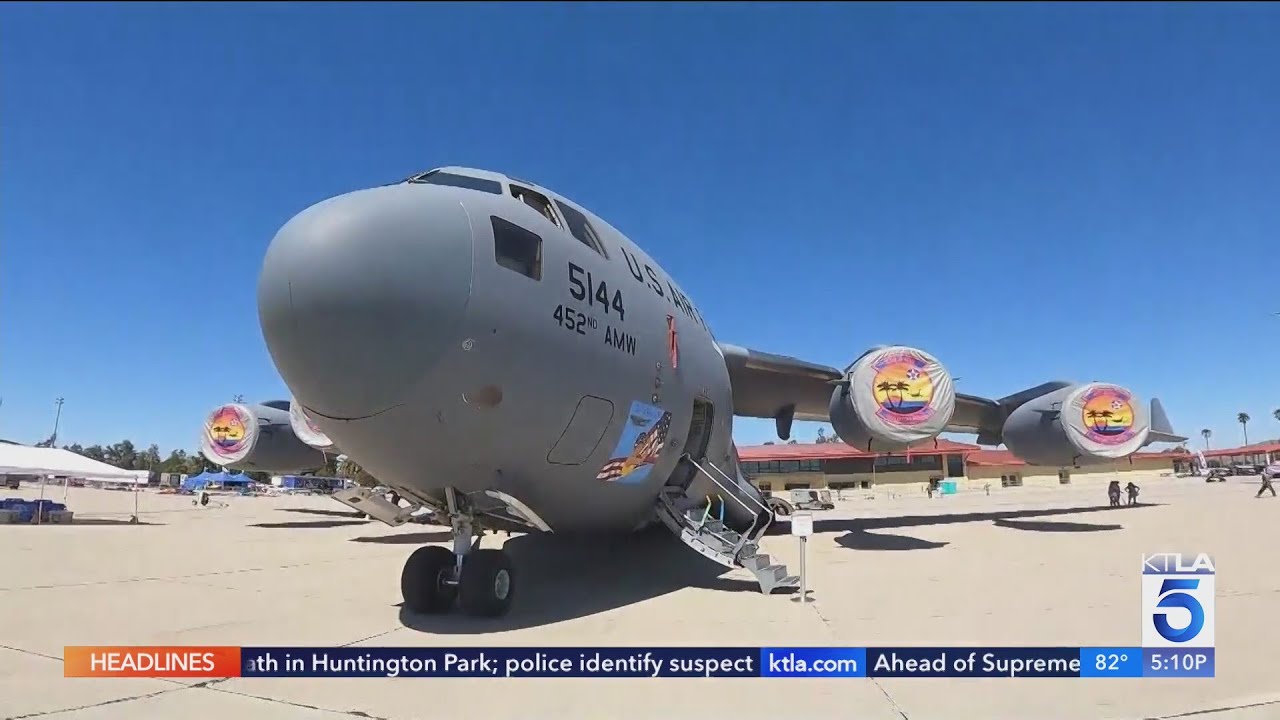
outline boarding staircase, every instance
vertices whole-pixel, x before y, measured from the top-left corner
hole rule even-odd
[[[720,469],[709,463],[699,463],[686,454],[681,460],[689,463],[725,493],[700,499],[686,497],[684,489],[677,487],[664,487],[657,500],[657,513],[662,522],[687,545],[705,557],[727,568],[745,568],[753,573],[765,595],[780,587],[799,587],[799,576],[788,575],[786,567],[759,550],[759,542],[772,522],[773,514],[765,504],[750,496],[745,501],[735,489],[736,484]],[[741,533],[724,524],[725,495],[755,516],[751,526]]]

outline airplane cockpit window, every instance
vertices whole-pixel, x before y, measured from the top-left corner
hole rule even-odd
[[[409,183],[443,185],[486,192],[494,194],[502,194],[502,185],[498,181],[438,171],[433,171],[408,179]]]
[[[499,217],[491,216],[494,239],[495,258],[498,264],[535,280],[541,279],[542,240],[540,236]]]
[[[607,258],[608,256],[600,239],[585,216],[575,208],[557,200],[556,204],[565,220],[572,235],[581,242]]]
[[[511,183],[510,188],[512,195],[537,211],[555,226],[561,227],[561,224],[554,211],[549,200],[541,194],[526,188]]]

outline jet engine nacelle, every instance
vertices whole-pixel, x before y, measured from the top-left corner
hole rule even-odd
[[[1039,397],[1016,408],[1007,418],[1002,431],[1004,444],[1013,454],[1033,465],[1064,467],[1105,462],[1129,456],[1146,444],[1151,426],[1150,410],[1132,392],[1118,385],[1096,382],[1067,387]]]
[[[201,442],[201,453],[211,462],[230,469],[276,473],[284,473],[315,469],[324,466],[325,456],[321,451],[304,443],[294,433],[290,419],[290,403],[282,400],[253,405],[232,403],[221,406],[212,412],[205,424]]]
[[[290,402],[289,414],[290,424],[295,435],[304,443],[325,453],[336,452],[336,447],[332,441],[323,431],[318,428],[307,414],[302,405],[295,398]]]
[[[954,383],[947,370],[930,354],[910,347],[893,346],[874,350],[865,354],[850,367],[843,382],[833,391],[829,407],[829,419],[838,437],[848,445],[867,451],[896,451],[935,437],[943,431],[951,418],[955,407]]]

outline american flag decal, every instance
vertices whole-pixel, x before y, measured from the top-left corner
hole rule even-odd
[[[677,368],[678,364],[678,343],[675,318],[672,314],[667,316],[670,363],[673,369]]]
[[[633,456],[643,463],[650,463],[655,462],[664,445],[670,426],[670,412],[663,414],[662,419],[637,439],[637,446]]]
[[[598,480],[611,482],[625,478],[624,469],[630,467],[629,474],[656,462],[665,444],[670,429],[671,417],[670,412],[664,412],[659,420],[652,426],[636,437],[628,456],[611,458],[596,475]]]
[[[622,477],[622,469],[625,462],[625,458],[617,458],[609,461],[600,471],[597,476],[597,479],[603,481],[613,481]]]

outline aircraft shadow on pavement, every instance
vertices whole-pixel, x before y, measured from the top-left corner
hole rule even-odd
[[[270,523],[262,523],[250,524],[249,527],[276,529],[319,529],[363,525],[368,524],[369,520],[351,520],[331,520],[297,521]]]
[[[664,528],[653,528],[635,535],[585,538],[554,534],[531,534],[512,537],[504,546],[512,561],[518,583],[508,616],[493,619],[471,618],[456,610],[442,615],[418,615],[401,606],[399,618],[404,626],[417,631],[442,634],[478,634],[540,626],[593,615],[658,597],[690,586],[729,592],[760,592],[756,581],[719,577],[730,571],[690,550]]]
[[[396,534],[350,538],[350,542],[382,544],[395,544],[417,545],[447,542],[451,541],[452,535],[450,531],[438,531],[434,532],[427,532]]]
[[[334,517],[358,518],[364,514],[353,510],[346,511],[304,508],[278,508],[279,511],[286,512],[316,515]]]
[[[908,527],[978,522],[994,522],[997,526],[1024,530],[1046,532],[1078,532],[1122,529],[1120,525],[1095,525],[1066,522],[1017,522],[1021,519],[1153,507],[1160,505],[1152,503],[1141,503],[1136,505],[1113,508],[1108,505],[1078,507],[887,517],[875,517],[844,519],[814,519],[814,533],[848,533],[835,541],[839,546],[854,550],[889,551],[936,549],[948,544],[904,536],[868,531]],[[768,534],[784,534],[790,531],[784,524],[774,524]]]
[[[874,533],[862,529],[852,530],[835,540],[837,544],[847,549],[856,550],[883,551],[903,551],[941,548],[949,544],[948,542],[935,542],[903,535],[896,535],[878,532]]]
[[[147,526],[161,526],[166,523],[150,522],[139,519],[137,522],[133,522],[129,519],[111,518],[85,518],[73,517],[71,524],[79,526],[126,526],[130,525]]]
[[[997,519],[993,524],[997,527],[1028,531],[1052,533],[1069,533],[1109,531],[1120,530],[1124,526],[1117,524],[1095,524],[1068,522],[1040,521],[1023,521],[1003,519]]]

